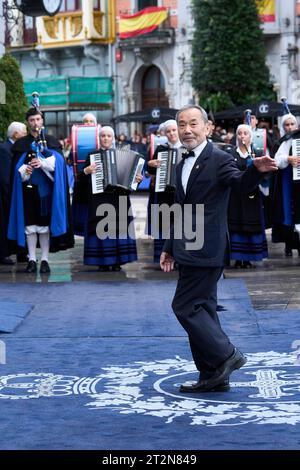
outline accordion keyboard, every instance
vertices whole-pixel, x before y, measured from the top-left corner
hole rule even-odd
[[[300,139],[293,139],[292,144],[292,152],[294,156],[296,156],[300,157]],[[297,166],[293,167],[293,180],[300,180],[300,165],[298,164]]]
[[[168,170],[169,151],[164,151],[162,152],[158,152],[157,157],[157,158],[160,162],[160,167],[157,168],[155,186],[155,192],[161,192],[165,191],[167,182]]]
[[[91,164],[96,164],[97,166],[96,173],[92,173],[91,175],[92,189],[92,193],[94,194],[103,193],[105,188],[104,187],[104,175],[103,162],[101,158],[101,154],[99,153],[95,153],[97,154],[91,154],[90,156],[90,160]]]

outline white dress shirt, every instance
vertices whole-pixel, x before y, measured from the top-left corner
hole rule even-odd
[[[180,141],[178,141],[174,144],[172,144],[169,142],[168,144],[171,149],[177,149],[182,147],[182,145]]]
[[[195,156],[186,158],[184,161],[182,172],[182,184],[185,194],[186,190],[191,171],[192,171],[194,165],[198,157],[204,149],[207,144],[207,140],[203,142],[198,146],[193,149],[189,149],[195,153]]]
[[[289,165],[288,158],[291,146],[292,146],[292,139],[288,139],[287,141],[283,141],[280,146],[277,152],[276,153],[274,158],[277,164],[279,169],[283,169],[285,168]]]

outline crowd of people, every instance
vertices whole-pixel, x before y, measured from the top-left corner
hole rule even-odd
[[[118,216],[120,192],[107,190],[100,194],[93,194],[91,187],[91,175],[97,171],[97,164],[91,163],[89,153],[75,180],[73,169],[73,151],[69,140],[62,137],[58,140],[50,135],[43,135],[44,117],[39,108],[31,107],[26,114],[26,123],[12,122],[7,131],[7,141],[0,145],[0,264],[14,265],[11,255],[16,254],[18,262],[27,261],[25,272],[37,272],[36,248],[41,247],[40,273],[50,273],[49,253],[74,247],[74,234],[84,236],[83,264],[97,266],[99,271],[119,271],[124,264],[137,260],[136,240],[128,233],[118,233],[115,238],[98,239],[95,226],[105,218],[97,214],[97,206],[110,203]],[[265,232],[266,228],[272,228],[272,242],[285,244],[284,255],[290,257],[295,248],[300,256],[300,199],[298,193],[300,189],[300,181],[293,179],[293,167],[300,165],[300,158],[293,154],[291,141],[300,137],[297,120],[291,113],[282,116],[280,133],[277,126],[269,130],[269,124],[260,121],[252,114],[250,124],[241,123],[236,129],[225,130],[207,118],[205,134],[206,140],[232,156],[238,169],[244,172],[252,165],[255,158],[252,141],[254,131],[258,128],[266,128],[267,144],[266,155],[272,157],[279,167],[279,171],[262,179],[259,185],[247,194],[234,187],[231,189],[227,215],[228,234],[230,246],[230,259],[236,269],[254,268],[255,262],[268,258],[268,246]],[[130,139],[123,132],[116,137],[113,128],[109,126],[99,126],[99,150],[105,158],[105,150],[113,148],[129,148],[145,158],[144,175],[150,178],[147,225],[148,234],[152,234],[151,227],[153,213],[152,208],[165,204],[170,208],[175,202],[175,187],[157,192],[155,186],[156,176],[161,164],[159,153],[177,149],[177,164],[182,160],[182,149],[187,147],[179,136],[178,121],[171,119],[158,125],[155,133],[159,138],[156,147],[152,153],[150,134],[144,136],[136,130]],[[158,263],[165,242],[160,219],[154,240],[154,262]],[[82,126],[97,126],[97,119],[91,112],[83,117]],[[127,228],[132,223],[132,216],[127,215]],[[130,198],[127,192],[127,208],[131,207]],[[143,175],[137,175],[138,182],[142,181]]]

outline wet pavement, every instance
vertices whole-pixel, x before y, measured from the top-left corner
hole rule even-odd
[[[32,275],[24,272],[26,264],[16,264],[12,267],[0,265],[0,283],[62,282],[83,281],[120,281],[129,282],[133,280],[156,280],[177,279],[177,271],[167,275],[160,271],[158,265],[153,263],[153,241],[144,235],[147,200],[147,194],[135,195],[132,199],[134,214],[136,218],[138,261],[125,265],[120,272],[101,273],[95,267],[83,265],[83,237],[76,237],[75,247],[70,250],[50,255],[49,260],[51,271],[51,275]],[[292,258],[285,258],[283,244],[271,244],[270,239],[270,233],[268,229],[267,234],[269,246],[269,259],[256,263],[256,267],[252,269],[239,269],[229,268],[225,270],[225,277],[241,279],[245,281],[254,308],[263,310],[268,309],[295,309],[300,308],[300,259],[295,249]]]

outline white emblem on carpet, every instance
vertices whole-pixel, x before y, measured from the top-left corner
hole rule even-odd
[[[154,362],[136,362],[124,365],[103,367],[101,374],[95,377],[84,377],[60,375],[49,373],[29,373],[10,375],[0,377],[0,399],[30,399],[73,396],[79,395],[88,397],[89,401],[85,406],[94,409],[108,408],[122,414],[142,414],[163,419],[167,423],[171,423],[178,418],[185,416],[192,425],[221,426],[231,426],[249,423],[266,424],[286,424],[295,425],[300,422],[300,366],[297,360],[297,351],[290,353],[270,352],[247,354],[248,363],[241,369],[231,375],[231,390],[227,392],[213,392],[189,395],[178,393],[179,384],[197,379],[197,373],[192,362],[179,357]]]

